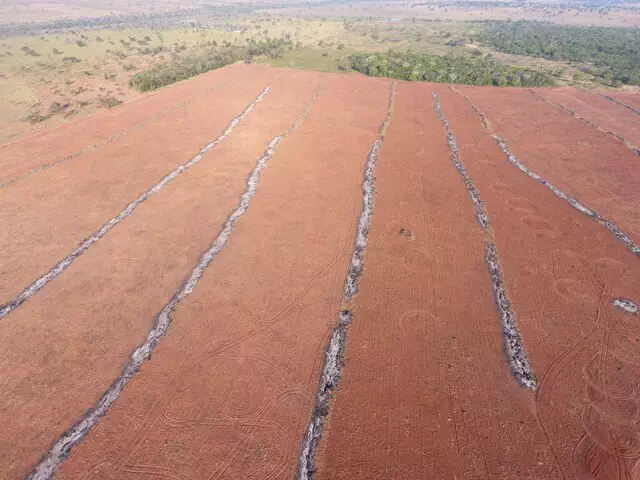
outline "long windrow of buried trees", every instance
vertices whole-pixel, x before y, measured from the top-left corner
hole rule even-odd
[[[251,62],[254,56],[267,56],[273,58],[277,58],[282,55],[283,50],[292,46],[291,40],[280,38],[269,39],[258,41],[248,39],[244,46],[225,41],[221,46],[214,41],[207,52],[196,55],[176,56],[171,63],[158,65],[134,75],[130,80],[130,86],[142,92],[150,91],[240,61]]]

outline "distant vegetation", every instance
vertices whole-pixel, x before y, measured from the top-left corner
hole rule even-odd
[[[103,16],[93,17],[66,18],[37,22],[4,22],[0,20],[0,37],[16,35],[32,35],[72,29],[114,29],[130,27],[143,27],[155,28],[179,25],[184,26],[195,27],[199,25],[199,18],[208,21],[216,21],[221,23],[222,19],[229,18],[244,14],[249,13],[258,7],[247,4],[241,4],[233,5],[205,5],[201,7],[185,9],[179,9],[172,11],[144,12],[129,14],[111,14]]]
[[[498,51],[519,55],[526,55],[555,60],[583,63],[579,67],[581,71],[600,77],[606,84],[617,86],[623,84],[640,85],[640,30],[636,29],[601,27],[568,27],[539,22],[522,21],[512,22],[498,22],[492,21],[484,31],[478,35],[478,41]]]
[[[351,68],[366,75],[395,78],[405,80],[480,85],[511,86],[550,86],[555,84],[553,77],[543,73],[507,66],[498,62],[490,56],[476,55],[451,55],[439,56],[422,53],[389,51],[384,53],[354,53],[349,58]]]
[[[236,62],[241,60],[252,61],[253,56],[263,55],[278,57],[285,46],[291,46],[291,42],[283,39],[268,39],[258,42],[253,40],[248,42],[246,46],[233,45],[229,41],[220,47],[215,46],[206,54],[182,57],[178,57],[170,64],[159,65],[135,74],[130,80],[130,85],[139,91],[144,92],[156,89]]]

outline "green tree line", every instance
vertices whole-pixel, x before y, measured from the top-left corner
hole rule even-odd
[[[490,56],[476,55],[455,55],[451,54],[443,56],[407,51],[390,51],[377,53],[354,53],[349,58],[350,67],[358,72],[371,76],[387,77],[405,80],[478,85],[513,86],[531,87],[536,86],[551,86],[555,83],[553,78],[549,75],[531,70],[503,65]]]
[[[181,57],[177,57],[172,63],[155,66],[149,69],[135,74],[129,81],[130,86],[142,92],[150,91],[236,62],[242,60],[251,62],[254,55],[267,55],[273,57],[280,56],[283,48],[292,45],[290,41],[283,39],[267,39],[259,42],[251,40],[244,46],[234,45],[229,42],[221,46],[216,45],[203,54]]]

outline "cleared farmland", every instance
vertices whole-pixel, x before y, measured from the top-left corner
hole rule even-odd
[[[640,123],[635,94],[448,86],[237,64],[167,88],[109,111],[0,147],[0,375],[3,401],[0,407],[0,479],[166,479],[418,479],[640,479],[640,158],[634,150]]]

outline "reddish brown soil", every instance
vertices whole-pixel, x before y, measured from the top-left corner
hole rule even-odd
[[[558,470],[530,411],[533,399],[516,385],[501,352],[501,333],[487,266],[484,261],[484,236],[462,179],[451,161],[444,130],[434,113],[430,84],[399,84],[395,112],[378,162],[376,207],[366,255],[366,272],[363,276],[347,350],[344,377],[338,390],[326,440],[326,455],[318,479],[503,478],[558,478]],[[411,231],[415,239],[400,235],[401,228]],[[513,465],[512,474],[506,474],[504,465]]]
[[[60,478],[133,478],[158,472],[170,477],[209,478],[292,478],[296,466],[302,434],[310,415],[324,343],[340,305],[343,277],[353,243],[354,224],[361,202],[360,187],[365,159],[385,111],[389,82],[343,77],[332,77],[299,131],[283,141],[264,173],[250,209],[241,220],[226,249],[213,262],[192,296],[178,310],[169,334],[156,351],[152,360],[132,382],[118,402],[61,470]]]
[[[69,126],[3,148],[12,155],[10,167],[17,173],[95,142],[197,94],[203,97],[109,144],[0,190],[0,303],[6,301],[64,257],[81,241],[179,164],[185,163],[214,138],[269,84],[272,89],[222,144],[152,197],[28,301],[0,321],[0,426],[0,479],[23,479],[64,432],[77,422],[118,377],[133,350],[143,342],[156,317],[200,259],[240,200],[249,174],[273,137],[286,132],[324,81],[328,82],[299,129],[281,141],[260,178],[256,193],[223,250],[208,267],[192,294],[178,305],[166,335],[109,410],[70,455],[55,477],[61,479],[262,479],[295,477],[303,440],[312,413],[325,347],[342,305],[343,283],[354,245],[365,161],[387,111],[390,80],[236,65],[74,124],[85,133],[80,143]],[[640,263],[606,228],[579,212],[508,162],[467,101],[446,86],[400,83],[394,113],[378,159],[374,213],[348,341],[342,380],[335,393],[316,460],[319,479],[525,479],[636,480],[640,474],[640,319],[610,306],[614,297],[640,301]],[[640,167],[637,158],[625,145],[526,91],[461,87],[487,116],[492,129],[503,136],[520,161],[639,239]],[[437,91],[464,163],[489,213],[508,292],[539,388],[534,392],[520,388],[509,371],[483,246],[489,235],[480,228],[463,180],[451,161],[443,126],[433,113],[432,90]],[[35,155],[39,162],[20,163]]]
[[[640,144],[640,130],[638,126],[640,116],[626,108],[607,99],[601,94],[573,89],[550,89],[540,92],[543,96],[571,110],[580,116],[594,123],[603,130],[611,132],[629,141],[637,148]]]
[[[272,90],[227,140],[208,153],[200,163],[139,207],[131,216],[79,258],[64,274],[4,320],[2,325],[0,371],[4,393],[9,401],[0,412],[6,434],[0,441],[0,463],[24,474],[45,451],[51,443],[91,405],[118,375],[130,353],[143,340],[155,317],[197,262],[201,252],[207,248],[243,192],[248,175],[272,138],[287,128],[298,115],[311,91],[320,81],[309,75],[308,84],[297,79],[283,78],[271,83]]]
[[[636,92],[606,92],[605,94],[612,97],[617,100],[639,111],[640,111],[640,94]]]
[[[0,146],[0,184],[10,180],[40,166],[45,165],[84,150],[109,138],[126,131],[170,108],[183,103],[191,97],[204,95],[217,85],[234,85],[237,80],[247,76],[246,65],[236,65],[211,72],[153,93],[88,118],[79,119],[2,146]],[[264,69],[252,68],[252,75],[259,76],[264,74]],[[169,117],[162,122],[171,121]],[[81,161],[78,157],[72,161]]]
[[[249,79],[241,70],[230,69],[227,81],[232,83],[206,95],[201,100],[170,114],[162,121],[150,125],[71,162],[63,164],[3,189],[0,199],[0,223],[9,227],[0,229],[0,263],[3,275],[9,280],[0,287],[0,304],[8,301],[47,271],[76,247],[79,242],[95,232],[109,219],[113,217],[178,166],[187,162],[202,148],[221,134],[235,115],[239,114],[269,83],[275,73],[259,70]],[[209,162],[219,162],[223,158],[212,152]]]
[[[490,216],[510,295],[527,351],[540,384],[531,411],[548,440],[542,444],[532,442],[531,451],[551,446],[564,479],[635,479],[640,471],[640,431],[637,424],[639,409],[640,323],[637,316],[628,315],[611,306],[611,299],[622,297],[637,299],[640,288],[640,266],[637,259],[604,228],[559,199],[549,190],[508,163],[492,139],[486,135],[472,110],[463,99],[441,88],[442,108],[452,123],[463,160],[483,199]],[[478,104],[493,98],[494,93],[475,91]],[[520,434],[532,439],[534,432],[524,428]],[[523,478],[504,474],[495,478]]]
[[[578,120],[569,114],[521,89],[508,89],[463,87],[459,89],[466,93],[486,115],[494,130],[506,140],[514,154],[533,171],[614,223],[631,237],[636,244],[640,243],[640,198],[637,194],[640,189],[640,163],[637,155],[619,141]]]

